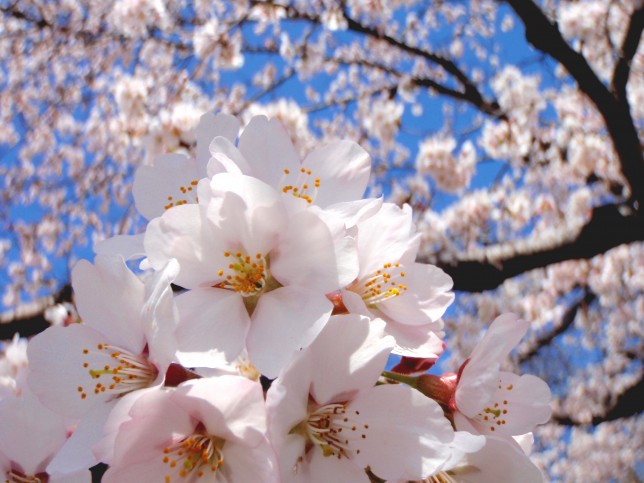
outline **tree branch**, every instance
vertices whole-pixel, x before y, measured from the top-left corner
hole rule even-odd
[[[621,394],[613,405],[607,410],[603,416],[594,416],[592,420],[588,423],[581,423],[572,418],[568,415],[553,415],[550,421],[565,426],[584,426],[588,424],[595,426],[604,422],[614,421],[618,419],[634,416],[640,413],[644,408],[642,397],[644,393],[644,379],[640,378],[640,380]]]
[[[469,103],[488,115],[503,119],[506,117],[496,100],[490,100],[486,99],[476,85],[454,61],[448,58],[427,50],[407,44],[370,26],[365,25],[350,17],[345,6],[343,14],[347,22],[347,29],[384,42],[408,54],[422,58],[434,65],[439,66],[456,79],[462,88],[462,91],[455,90],[427,78],[415,83],[419,86],[432,87],[440,93]],[[289,20],[302,20],[318,24],[322,23],[319,17],[302,12],[293,6],[285,7]],[[275,6],[272,0],[252,0],[251,5]]]
[[[502,0],[510,5],[525,25],[525,35],[528,42],[538,49],[554,58],[564,66],[576,81],[579,87],[597,107],[603,118],[620,161],[622,172],[631,186],[631,202],[640,209],[644,202],[644,157],[638,134],[626,98],[615,97],[597,76],[583,55],[576,51],[566,42],[558,28],[556,23],[552,23],[532,0]]]
[[[431,52],[417,47],[411,46],[401,41],[386,34],[382,33],[371,27],[362,24],[351,18],[345,10],[345,16],[349,30],[376,38],[407,53],[415,55],[443,68],[447,72],[456,78],[463,87],[462,98],[486,113],[498,117],[504,117],[499,105],[495,100],[491,101],[485,99],[477,87],[457,65],[454,61]]]
[[[71,285],[67,284],[53,295],[40,299],[16,310],[0,314],[0,340],[8,340],[13,338],[14,334],[18,333],[23,337],[28,337],[44,331],[50,325],[43,315],[46,308],[57,303],[67,302],[71,302],[72,298],[72,292]]]
[[[480,292],[496,288],[507,279],[511,278],[533,269],[568,260],[589,259],[621,244],[644,240],[644,225],[639,214],[622,215],[617,205],[604,205],[594,209],[590,221],[583,227],[575,238],[554,247],[540,250],[514,252],[505,257],[492,259],[484,253],[479,259],[465,259],[452,263],[437,263],[441,268],[453,278],[455,290],[470,292]]]
[[[579,309],[586,307],[596,299],[596,296],[590,289],[586,288],[583,296],[579,298],[576,302],[569,307],[564,314],[559,325],[550,332],[541,336],[527,352],[521,354],[518,359],[518,363],[522,363],[537,355],[542,348],[547,346],[557,337],[565,332],[568,328],[572,326],[574,322]]]

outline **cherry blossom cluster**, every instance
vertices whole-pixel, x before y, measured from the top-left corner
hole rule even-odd
[[[614,203],[635,229],[638,216],[626,203],[630,183],[622,171],[618,149],[593,95],[583,91],[570,71],[525,41],[525,23],[507,2],[476,0],[457,2],[301,0],[206,1],[162,0],[55,1],[17,0],[0,4],[0,168],[2,211],[0,218],[0,329],[8,340],[21,319],[28,319],[58,298],[78,257],[87,257],[93,243],[113,235],[140,232],[146,225],[132,203],[132,177],[140,165],[150,166],[163,152],[194,154],[200,115],[208,110],[234,113],[246,125],[256,113],[281,118],[301,158],[321,144],[343,137],[357,140],[374,158],[369,191],[401,206],[409,204],[421,238],[417,259],[450,270],[480,264],[498,268],[539,252],[557,251],[595,221],[595,207]],[[644,296],[641,286],[642,243],[630,243],[588,258],[547,265],[508,280],[494,290],[460,294],[446,320],[445,341],[451,349],[442,356],[442,366],[456,371],[480,339],[481,325],[508,311],[532,322],[510,367],[539,375],[551,385],[555,398],[552,422],[537,429],[536,462],[550,480],[628,479],[641,456],[635,435],[643,422],[621,403],[638,389],[642,374],[641,324]],[[535,3],[590,69],[583,79],[597,77],[609,96],[619,97],[633,120],[617,124],[619,133],[633,124],[641,139],[644,113],[644,49],[634,26],[641,0],[551,0]],[[67,308],[59,307],[46,315],[60,324],[71,315]],[[610,456],[599,472],[593,450]],[[622,89],[614,89],[615,73],[625,66]],[[463,277],[453,273],[455,289],[461,290]],[[454,148],[440,150],[437,139]]]
[[[27,342],[15,338],[0,360],[0,416],[9,423],[0,433],[0,470],[7,481],[90,481],[89,467],[106,463],[105,482],[164,481],[357,481],[542,481],[541,471],[528,458],[534,428],[550,419],[550,389],[540,378],[503,371],[502,365],[530,325],[512,313],[499,315],[456,373],[427,374],[445,349],[442,315],[454,299],[451,278],[435,266],[416,262],[420,238],[413,226],[411,208],[384,202],[382,198],[363,198],[372,167],[369,154],[352,141],[337,141],[317,146],[302,159],[280,120],[257,116],[240,132],[240,122],[234,116],[205,114],[194,132],[197,142],[196,157],[178,153],[161,155],[136,172],[133,191],[137,210],[149,220],[144,234],[109,238],[97,245],[94,263],[79,261],[71,272],[76,307],[53,310],[49,316],[59,322]],[[385,371],[391,353],[402,357],[396,366]]]

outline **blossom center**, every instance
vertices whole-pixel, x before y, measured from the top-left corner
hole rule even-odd
[[[364,440],[366,440],[369,426],[356,420],[359,415],[359,411],[352,410],[347,407],[347,403],[332,403],[320,407],[311,413],[306,421],[305,428],[309,441],[320,448],[325,456],[333,456],[339,458],[349,458],[354,451],[358,455],[361,451],[357,446]]]
[[[286,194],[290,194],[295,197],[303,199],[309,204],[313,203],[317,195],[321,182],[320,178],[314,178],[311,170],[302,167],[297,174],[292,174],[289,169],[284,169],[282,178],[279,184],[282,192]]]
[[[6,473],[7,478],[5,481],[8,483],[44,483],[48,481],[48,476],[44,473],[38,473],[43,477],[33,476],[28,476],[21,472],[16,470],[11,470]]]
[[[196,187],[198,184],[198,180],[193,180],[185,186],[179,186],[179,192],[178,196],[168,195],[167,199],[168,203],[164,205],[164,209],[167,210],[175,206],[179,206],[190,203],[194,203],[198,202],[198,198],[196,194]]]
[[[509,409],[509,402],[507,398],[503,398],[502,391],[512,391],[514,387],[511,383],[504,387],[499,383],[498,389],[489,405],[487,406],[478,413],[475,418],[484,425],[489,427],[490,431],[494,432],[497,428],[501,428],[507,423],[506,418],[508,417]]]
[[[158,370],[147,358],[144,354],[135,355],[127,350],[104,343],[99,343],[93,348],[88,347],[81,349],[84,356],[83,367],[88,370],[90,377],[96,381],[94,388],[78,386],[77,390],[82,400],[86,399],[89,394],[111,394],[115,397],[119,397],[130,392],[150,386],[158,375]]]
[[[348,289],[360,295],[367,306],[372,306],[392,298],[402,295],[409,288],[401,282],[406,275],[399,263],[384,263],[381,268],[372,273],[365,276],[351,284]]]
[[[200,434],[191,434],[174,444],[164,448],[162,462],[167,465],[168,472],[165,476],[165,483],[170,483],[175,477],[186,478],[194,476],[201,477],[208,473],[215,474],[224,464],[224,456],[221,448],[224,442],[217,438]]]
[[[264,289],[268,276],[267,262],[264,256],[260,253],[251,256],[239,251],[235,253],[225,251],[224,256],[231,260],[227,268],[218,269],[217,275],[224,279],[215,287],[233,290],[244,297],[256,295]]]
[[[250,361],[247,357],[238,357],[236,361],[235,368],[240,375],[254,381],[259,381],[261,374],[257,369]]]
[[[421,481],[428,483],[455,483],[458,481],[449,474],[449,473],[444,471],[441,471]]]

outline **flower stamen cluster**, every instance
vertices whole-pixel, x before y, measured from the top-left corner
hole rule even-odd
[[[299,175],[293,184],[286,184],[286,180],[291,174],[290,170],[284,168],[282,178],[279,183],[282,193],[288,194],[289,193],[295,197],[303,199],[310,205],[314,202],[321,184],[321,179],[317,177],[313,179],[313,188],[311,192],[308,191],[311,189],[310,182],[312,171],[304,168],[300,168]]]
[[[306,421],[306,433],[310,442],[316,445],[321,449],[324,456],[333,456],[339,458],[350,458],[350,451],[355,450],[359,455],[360,449],[355,449],[355,444],[350,444],[353,440],[367,439],[366,431],[369,427],[368,424],[359,424],[351,419],[351,411],[347,410],[347,402],[327,404],[316,409],[310,413]],[[359,416],[359,411],[353,411],[354,415]]]
[[[227,269],[219,269],[217,275],[226,278],[215,286],[218,288],[223,288],[235,291],[244,297],[249,297],[257,294],[264,289],[268,275],[267,265],[265,257],[260,253],[256,253],[254,258],[239,251],[235,253],[227,252],[223,253],[226,258],[233,257],[236,261],[229,264]]]
[[[46,475],[44,480],[37,476],[28,476],[21,472],[16,470],[11,470],[6,474],[7,478],[5,481],[8,483],[43,483],[47,481]]]
[[[402,295],[408,288],[406,285],[398,282],[406,275],[399,263],[384,263],[382,268],[356,282],[348,288],[360,295],[367,306],[372,306],[388,299]]]
[[[198,180],[191,180],[190,183],[185,186],[183,185],[179,186],[179,190],[181,193],[178,198],[168,194],[167,199],[168,203],[163,206],[164,210],[167,210],[175,206],[179,206],[190,203],[194,203],[198,202],[198,198],[195,194],[196,190],[196,186],[198,185]]]
[[[82,353],[86,358],[83,364],[92,379],[98,380],[93,389],[88,392],[84,386],[79,385],[76,390],[84,401],[92,392],[96,395],[107,393],[119,397],[142,388],[149,387],[158,375],[158,370],[147,358],[144,354],[136,355],[126,350],[103,342],[96,345],[96,349],[83,348]],[[105,364],[99,367],[95,367],[97,355],[101,361],[108,358]]]
[[[162,460],[164,464],[167,464],[170,471],[175,472],[176,475],[182,478],[186,478],[189,476],[203,477],[206,472],[215,473],[224,465],[224,456],[221,450],[222,442],[213,437],[195,433],[184,438],[173,445],[164,448]],[[165,475],[165,483],[170,483],[173,476],[169,473]]]

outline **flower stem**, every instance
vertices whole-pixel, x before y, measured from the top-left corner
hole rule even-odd
[[[401,374],[393,372],[387,371],[383,371],[382,376],[389,379],[406,384],[413,388],[418,389],[418,377],[412,376],[408,376]]]

